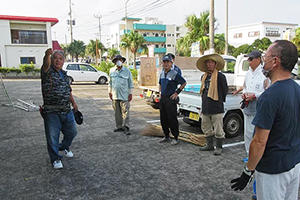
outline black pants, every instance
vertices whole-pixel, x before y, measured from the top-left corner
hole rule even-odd
[[[177,116],[177,102],[179,101],[173,100],[169,99],[171,98],[166,98],[162,97],[160,100],[160,119],[162,128],[165,135],[165,137],[169,137],[169,135],[170,129],[175,139],[178,139],[179,132],[179,128]]]

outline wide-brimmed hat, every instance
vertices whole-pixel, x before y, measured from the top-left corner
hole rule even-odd
[[[225,65],[225,61],[224,61],[223,57],[218,54],[208,54],[210,55],[205,55],[199,58],[197,61],[196,65],[199,70],[205,72],[207,71],[205,63],[208,60],[212,60],[216,62],[216,68],[218,71],[222,69],[223,69],[224,65]]]
[[[112,61],[114,63],[115,63],[117,59],[122,59],[123,60],[123,64],[126,60],[126,58],[125,58],[120,55],[116,55]]]

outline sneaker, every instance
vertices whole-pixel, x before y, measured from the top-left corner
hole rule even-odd
[[[178,138],[177,141],[175,138],[171,143],[171,145],[177,145],[179,142]]]
[[[63,168],[63,164],[62,164],[61,160],[55,160],[53,163],[53,168],[56,169],[62,169]]]
[[[242,161],[245,163],[249,162],[248,161],[248,157],[244,158]]]
[[[69,158],[72,158],[74,156],[71,150],[69,150],[65,149],[64,151],[64,155]]]
[[[168,138],[165,137],[158,142],[160,143],[162,143],[169,142],[170,140],[169,136]]]

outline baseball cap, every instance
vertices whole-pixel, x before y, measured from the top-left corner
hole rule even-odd
[[[82,113],[78,110],[72,109],[75,119],[76,123],[79,125],[81,125],[83,122],[83,117]]]
[[[172,58],[168,55],[164,55],[162,59],[162,61],[169,61],[173,62]]]
[[[261,53],[259,51],[255,50],[250,53],[244,56],[244,57],[257,58],[261,57]]]

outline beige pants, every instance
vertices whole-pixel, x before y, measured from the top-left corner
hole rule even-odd
[[[128,127],[129,129],[129,113],[130,103],[127,101],[117,100],[113,100],[112,105],[114,109],[115,113],[116,126],[117,128],[121,128]]]
[[[202,114],[201,117],[202,119],[201,124],[201,128],[206,137],[214,136],[217,138],[225,138],[225,134],[223,130],[223,113],[219,113],[221,114]]]

